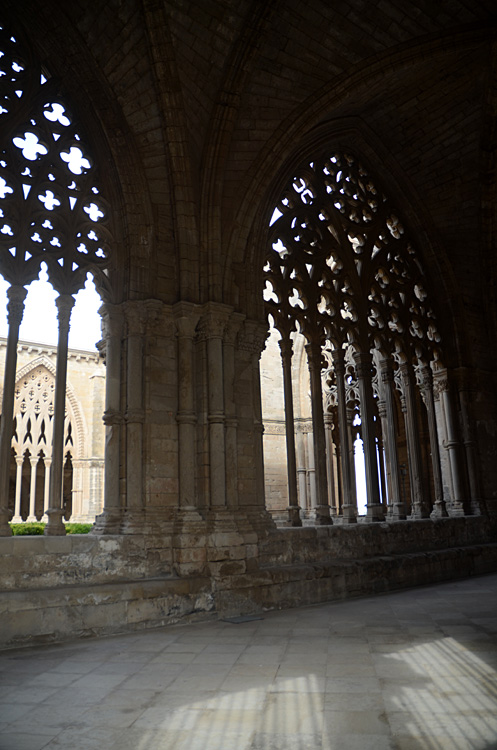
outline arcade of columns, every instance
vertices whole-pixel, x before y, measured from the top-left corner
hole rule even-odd
[[[48,507],[52,443],[56,347],[24,341],[19,342],[15,392],[14,418],[10,475],[9,508],[13,513],[12,522],[45,520],[44,515]],[[77,522],[92,522],[96,514],[101,511],[103,503],[103,470],[104,428],[102,420],[105,379],[105,368],[97,352],[71,349],[68,358],[68,382],[64,436],[63,504],[66,520]],[[0,367],[3,372],[6,340],[0,338]]]
[[[357,503],[354,434],[358,432],[363,442],[367,499],[366,521],[416,519],[480,513],[472,441],[467,428],[467,414],[463,419],[466,433],[461,441],[446,371],[442,363],[440,339],[419,260],[391,203],[352,154],[326,151],[299,167],[285,188],[271,220],[271,245],[266,264],[266,306],[279,336],[284,400],[284,419],[275,420],[275,404],[267,403],[271,419],[266,425],[270,433],[279,431],[274,426],[285,424],[287,487],[279,493],[288,499],[287,517],[290,525],[299,526],[304,518],[320,524],[357,522]],[[277,362],[273,335],[272,354],[263,357],[264,381],[270,385]],[[281,470],[273,466],[270,451],[266,453],[266,476],[282,485]],[[463,382],[458,395],[463,413],[466,402]],[[271,508],[281,520],[283,507],[277,500]],[[465,504],[467,475],[471,501]],[[277,442],[273,434],[266,442],[276,448]],[[307,358],[308,380],[304,370],[304,349]],[[298,350],[296,365],[292,363],[295,346]],[[293,406],[296,389],[299,407]]]
[[[446,369],[439,369],[434,376],[431,368],[418,368],[414,374],[417,393],[415,425],[421,460],[422,481],[412,485],[409,470],[415,461],[409,459],[407,420],[414,416],[408,411],[399,370],[394,362],[386,360],[378,364],[373,357],[371,385],[373,395],[375,444],[369,469],[377,472],[381,503],[372,510],[369,500],[362,520],[397,520],[433,517],[459,516],[468,513],[480,513],[478,500],[467,505],[461,466],[470,468],[474,446],[472,440],[464,441],[458,436]],[[285,427],[285,418],[278,407],[281,399],[271,386],[272,381],[279,385],[275,368],[283,362],[271,340],[261,359],[263,381],[271,396],[263,399],[264,415],[264,451],[267,505],[277,523],[314,523],[317,517],[317,501],[313,422],[304,402],[301,412],[294,406],[294,442]],[[345,439],[340,441],[340,392],[335,384],[341,382],[340,365],[322,369],[326,469],[330,523],[355,523],[358,519],[359,488],[356,465],[357,439],[364,445],[362,435],[360,396],[353,358],[349,349],[344,365],[345,373]],[[300,392],[309,401],[307,363],[298,361],[303,337],[296,336],[291,342],[298,362],[290,384],[286,385],[285,406],[287,411],[295,392]],[[295,473],[290,469],[294,449]],[[342,450],[349,459],[342,463]],[[287,464],[287,442],[290,459]],[[297,502],[289,502],[296,494]]]
[[[16,352],[27,287],[46,262],[50,281],[59,294],[57,301],[59,325],[46,534],[64,535],[62,499],[68,336],[74,296],[91,272],[105,302],[102,309],[106,371],[105,507],[94,528],[96,533],[134,532],[143,528],[144,517],[178,506],[182,514],[236,507],[243,482],[235,389],[241,369],[250,367],[250,407],[256,410],[248,455],[254,466],[262,466],[262,417],[257,412],[260,400],[259,357],[268,328],[263,322],[249,321],[226,305],[180,303],[171,307],[155,300],[115,302],[117,294],[111,285],[113,235],[108,205],[99,190],[96,169],[53,83],[35,65],[24,68],[13,62],[12,89],[21,88],[35,108],[21,138],[19,131],[18,97],[13,95],[2,119],[10,136],[1,166],[2,228],[0,270],[9,283],[8,332],[0,436],[0,533],[9,534],[7,503],[16,375]],[[299,526],[303,507],[302,469],[295,440],[292,371],[293,342],[297,331],[306,337],[312,428],[310,512],[317,524],[327,524],[339,513],[343,523],[355,522],[357,516],[352,443],[352,420],[359,411],[365,460],[368,521],[384,519],[381,497],[388,497],[388,517],[398,519],[478,512],[478,489],[463,385],[459,394],[464,434],[462,443],[442,360],[440,337],[417,255],[393,207],[357,159],[348,153],[328,151],[309,157],[286,186],[272,221],[265,269],[267,310],[280,334],[285,412],[289,523]],[[150,433],[143,426],[154,404],[145,387],[144,362],[151,363],[146,339],[154,336],[168,342],[171,363],[177,359],[178,374],[168,373],[176,422],[167,435],[171,445],[163,467],[152,467],[156,477],[144,476],[143,456]],[[263,510],[263,475],[258,470],[253,506]],[[401,478],[402,463],[408,466],[410,508],[406,507]],[[2,49],[17,60],[16,40],[3,32]],[[442,476],[440,438],[450,467],[450,481]],[[431,453],[431,481],[426,481],[424,456]],[[378,473],[378,445],[381,438],[385,469]],[[399,454],[399,431],[405,436],[405,458]],[[468,483],[472,508],[463,507]],[[322,371],[329,393],[325,411]],[[155,493],[154,484],[171,489]],[[438,414],[434,397],[440,394]],[[329,481],[336,468],[337,482]]]

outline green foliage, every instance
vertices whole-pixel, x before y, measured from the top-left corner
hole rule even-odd
[[[93,524],[71,523],[66,523],[66,530],[67,534],[88,534],[93,527]]]
[[[23,523],[10,523],[13,535],[43,535],[45,526],[46,524],[39,522],[27,522]]]
[[[24,523],[11,523],[10,525],[13,535],[43,535],[46,524],[39,522],[26,522]],[[92,528],[93,524],[70,523],[65,524],[67,534],[88,534]]]

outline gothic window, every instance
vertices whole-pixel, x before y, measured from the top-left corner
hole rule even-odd
[[[419,518],[446,513],[441,487],[439,450],[432,381],[433,373],[440,363],[441,338],[428,292],[428,285],[414,242],[399,211],[370,170],[350,152],[327,149],[300,166],[286,184],[271,218],[265,268],[265,304],[270,321],[278,333],[283,367],[289,519],[296,526],[309,517],[320,523],[357,521],[356,444],[363,445],[367,520]],[[308,358],[310,410],[312,414],[312,448],[307,447],[307,465],[311,467],[310,503],[303,496],[299,474],[303,452],[295,425],[292,390],[299,381],[292,358],[296,343],[302,337]],[[408,465],[408,489],[402,487],[401,464]],[[430,454],[434,465],[428,472],[421,457]]]
[[[9,467],[14,409],[14,395],[17,343],[27,286],[39,276],[41,265],[45,264],[49,281],[57,293],[59,335],[57,371],[50,413],[43,399],[37,401],[34,391],[23,392],[25,408],[30,415],[25,423],[23,436],[33,445],[53,443],[49,509],[49,533],[63,533],[61,501],[64,469],[64,449],[72,445],[71,431],[64,435],[68,332],[74,296],[84,286],[88,273],[92,274],[99,290],[109,290],[107,271],[110,259],[112,240],[109,228],[109,206],[101,191],[97,168],[80,123],[55,79],[39,63],[28,44],[24,43],[20,34],[4,24],[0,24],[0,271],[10,285],[8,309],[9,331],[5,369],[0,438],[0,485],[3,498],[8,496]],[[0,533],[7,533],[5,508],[0,508]],[[21,407],[16,417],[15,429],[19,438],[23,411]],[[29,411],[28,405],[34,398],[40,412]]]

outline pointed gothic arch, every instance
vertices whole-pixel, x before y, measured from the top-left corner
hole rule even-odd
[[[68,414],[72,425],[72,429],[75,434],[73,442],[75,451],[73,457],[77,459],[83,459],[86,455],[86,444],[87,428],[85,422],[84,412],[75,394],[75,392],[70,382],[67,382],[66,389],[66,401]],[[16,374],[16,389],[22,381],[26,381],[38,371],[44,368],[52,377],[53,386],[55,389],[56,368],[47,356],[42,354],[18,370]]]
[[[288,485],[288,517],[291,524],[300,525],[302,515],[320,523],[356,523],[357,507],[352,424],[358,425],[364,448],[367,497],[367,520],[418,518],[450,514],[466,513],[461,460],[441,349],[442,342],[426,276],[415,243],[401,212],[370,168],[350,149],[322,147],[300,163],[282,189],[271,218],[264,270],[266,311],[279,335],[283,369]],[[296,440],[292,369],[295,346],[305,347],[310,377],[313,443],[312,470],[315,474],[315,504],[304,508],[297,480]],[[449,438],[450,477],[442,481],[439,432]],[[332,480],[333,460],[339,465],[339,482]],[[406,445],[400,445],[399,420],[403,425]],[[432,467],[427,471],[425,458],[431,455]]]
[[[59,335],[55,381],[50,483],[47,534],[64,534],[61,503],[64,481],[66,388],[67,382],[68,334],[75,294],[84,286],[87,276],[91,273],[100,292],[112,299],[111,282],[108,275],[114,245],[110,205],[101,189],[99,172],[81,125],[56,80],[40,62],[19,31],[0,18],[1,64],[4,84],[0,106],[2,133],[0,144],[0,231],[0,271],[10,285],[8,309],[9,330],[5,368],[0,437],[0,485],[4,504],[8,494],[12,418],[14,414],[17,346],[27,287],[38,275],[42,264],[46,265],[49,281],[57,292]],[[0,533],[9,534],[8,519],[11,511],[3,506],[0,515]],[[81,417],[76,427],[80,435],[84,432]]]

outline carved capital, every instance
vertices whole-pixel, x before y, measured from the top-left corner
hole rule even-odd
[[[259,356],[264,349],[266,341],[269,335],[268,326],[266,322],[260,322],[252,320],[245,320],[245,321],[238,337],[238,347],[242,350],[248,351],[252,354]]]
[[[225,329],[225,342],[227,345],[234,346],[237,339],[238,334],[240,330],[245,317],[242,313],[232,313]]]
[[[439,400],[440,394],[449,390],[449,384],[448,379],[447,372],[446,370],[436,374],[433,380],[433,390],[435,399]]]
[[[128,423],[134,423],[143,424],[145,416],[143,409],[127,409],[125,416],[125,421]],[[107,424],[105,420],[105,413],[104,416],[104,423]]]
[[[283,361],[291,361],[293,354],[293,341],[289,337],[285,337],[280,339],[278,343],[280,348],[281,357]]]
[[[197,417],[195,413],[191,411],[181,411],[183,412],[178,412],[176,416],[176,420],[178,424],[182,424],[195,425],[197,422]]]
[[[325,413],[324,416],[324,424],[326,429],[333,430],[334,426],[333,420],[333,416],[329,413]]]
[[[327,365],[323,362],[323,358],[321,346],[319,342],[313,342],[305,345],[305,348],[307,355],[309,370],[312,371],[317,370],[320,372]]]
[[[378,414],[381,420],[387,417],[386,401],[379,399],[377,403],[378,413]]]
[[[199,334],[202,339],[224,339],[225,331],[233,309],[225,305],[214,303],[208,303],[203,309],[199,327]]]
[[[69,294],[60,294],[55,301],[58,310],[57,315],[59,326],[59,332],[69,331],[70,319],[71,313],[75,303],[75,298]]]
[[[180,302],[172,307],[176,327],[176,331],[179,338],[189,339],[193,339],[195,335],[198,322],[200,318],[200,312],[197,306],[192,303],[184,302]]]
[[[105,303],[99,308],[99,312],[102,318],[102,328],[103,340],[112,337],[121,338],[123,330],[124,318],[122,305],[114,305],[109,303]]]
[[[27,294],[27,290],[24,286],[14,285],[9,287],[7,292],[8,300],[7,309],[9,326],[11,325],[18,328],[22,320],[24,309],[24,302]]]
[[[123,422],[123,416],[121,412],[111,409],[107,409],[103,415],[103,421],[105,426],[121,425]]]
[[[128,301],[123,304],[123,309],[127,326],[127,336],[143,336],[148,317],[148,312],[144,301]]]
[[[372,360],[371,354],[368,352],[356,352],[353,356],[355,367],[356,375],[358,379],[367,380],[371,380],[373,375]]]
[[[394,379],[394,372],[393,363],[390,359],[386,358],[381,360],[380,365],[380,372],[381,382],[384,384],[393,383]]]
[[[420,377],[420,386],[423,391],[432,390],[433,386],[433,374],[430,366],[426,365],[421,368]]]
[[[344,375],[345,369],[345,362],[344,353],[343,349],[336,349],[332,351],[332,357],[334,369],[337,375]]]

